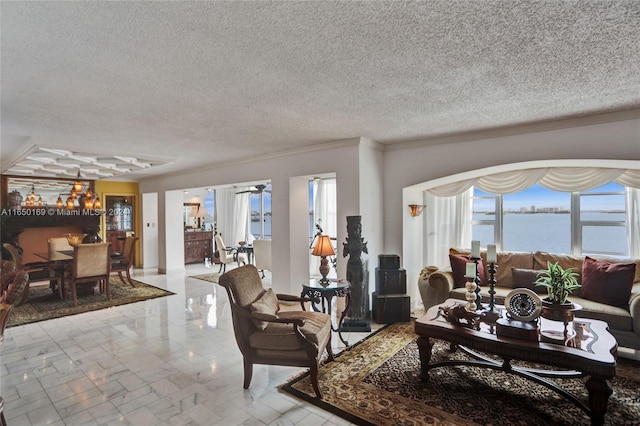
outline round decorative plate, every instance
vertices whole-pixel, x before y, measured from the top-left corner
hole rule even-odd
[[[516,320],[526,322],[531,321],[539,317],[542,309],[542,303],[540,297],[532,290],[524,288],[517,288],[508,293],[505,299],[505,307],[510,317]]]

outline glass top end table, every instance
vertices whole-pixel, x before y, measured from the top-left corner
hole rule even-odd
[[[348,347],[348,342],[342,336],[342,325],[350,306],[350,282],[343,279],[329,279],[329,284],[320,282],[322,279],[314,278],[310,278],[308,283],[302,285],[303,289],[301,293],[301,297],[308,297],[320,299],[320,309],[317,303],[312,302],[311,305],[314,311],[319,312],[327,313],[331,316],[331,302],[333,297],[345,297],[345,307],[340,316],[337,322],[337,327],[334,327],[332,321],[332,331],[337,332],[341,341]]]

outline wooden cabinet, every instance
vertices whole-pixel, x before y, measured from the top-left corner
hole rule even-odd
[[[204,258],[212,258],[213,249],[212,251],[213,243],[213,231],[196,231],[192,232],[184,232],[184,241],[185,263],[189,263],[204,262]]]

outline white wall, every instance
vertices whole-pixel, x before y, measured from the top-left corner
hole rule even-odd
[[[360,180],[359,185],[359,203],[362,220],[362,236],[367,243],[368,255],[363,254],[362,259],[368,272],[369,294],[375,292],[375,269],[378,265],[378,254],[401,254],[399,253],[385,253],[383,235],[384,226],[383,207],[384,198],[383,189],[383,146],[363,138],[359,151]]]
[[[422,238],[422,216],[412,219],[408,213],[409,200],[420,203],[419,194],[412,188],[403,194],[403,189],[424,182],[467,171],[506,164],[540,160],[573,159],[607,159],[640,161],[640,119],[626,120],[520,134],[466,140],[448,144],[439,144],[439,140],[430,140],[429,145],[385,152],[384,208],[385,220],[384,245],[386,251],[403,253],[404,265],[407,270],[408,284],[415,287],[419,271],[423,267],[422,246],[417,244],[415,237]]]
[[[338,250],[346,238],[346,216],[359,215],[363,216],[363,237],[368,241],[370,252],[369,276],[373,275],[379,253],[399,254],[407,271],[408,285],[415,286],[417,275],[423,266],[420,246],[422,217],[410,218],[407,205],[411,202],[422,203],[411,198],[419,192],[403,194],[403,189],[420,183],[462,172],[509,163],[554,159],[607,159],[640,160],[640,118],[610,122],[611,118],[593,117],[552,123],[553,129],[545,130],[540,126],[530,126],[488,133],[433,139],[385,147],[385,153],[378,152],[378,145],[363,138],[350,139],[322,145],[314,149],[203,169],[162,178],[145,180],[140,183],[141,192],[159,192],[159,226],[164,227],[164,191],[263,180],[272,181],[273,273],[274,290],[297,294],[308,275],[308,265],[294,253],[308,253],[307,219],[308,195],[297,189],[296,179],[327,173],[335,173],[337,184],[338,218]],[[182,249],[164,243],[165,234],[160,230],[160,269],[166,261],[162,257],[183,256]],[[305,233],[297,230],[301,225],[291,218],[300,208],[301,204],[305,213]],[[338,255],[338,277],[345,278],[346,259]],[[411,219],[411,225],[406,230],[402,224]],[[176,225],[182,233],[181,221]]]
[[[159,264],[158,249],[158,193],[142,193],[142,221],[143,225],[142,240],[143,268],[158,268]]]
[[[182,233],[182,221],[167,221],[168,208],[164,205],[169,198],[165,193],[169,191],[180,191],[185,188],[235,184],[239,182],[261,181],[272,181],[272,252],[273,282],[275,291],[299,294],[302,283],[308,280],[308,194],[297,194],[289,192],[290,178],[335,173],[338,190],[338,241],[344,241],[346,237],[346,216],[360,214],[359,195],[359,138],[336,142],[286,155],[275,155],[268,158],[254,159],[239,163],[228,164],[154,179],[140,181],[140,189],[142,193],[159,192],[159,226],[162,231],[159,236],[160,244],[160,272],[172,271],[166,265],[169,259],[183,258],[183,248],[176,244],[165,244],[165,235]],[[303,205],[304,211],[304,233],[291,233],[291,224],[290,212],[291,206]],[[342,258],[338,260],[338,276],[344,279],[346,263]],[[306,260],[292,261],[293,253],[306,253]],[[182,212],[182,196],[181,194],[179,212]]]

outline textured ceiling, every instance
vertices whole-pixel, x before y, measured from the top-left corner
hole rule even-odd
[[[425,139],[438,136],[640,107],[640,1],[530,1],[435,1],[415,2],[25,2],[1,2],[1,148],[3,173],[24,154],[25,146],[63,149],[97,155],[124,155],[167,164],[130,173],[131,179],[287,150],[325,142],[363,136],[385,144]]]

